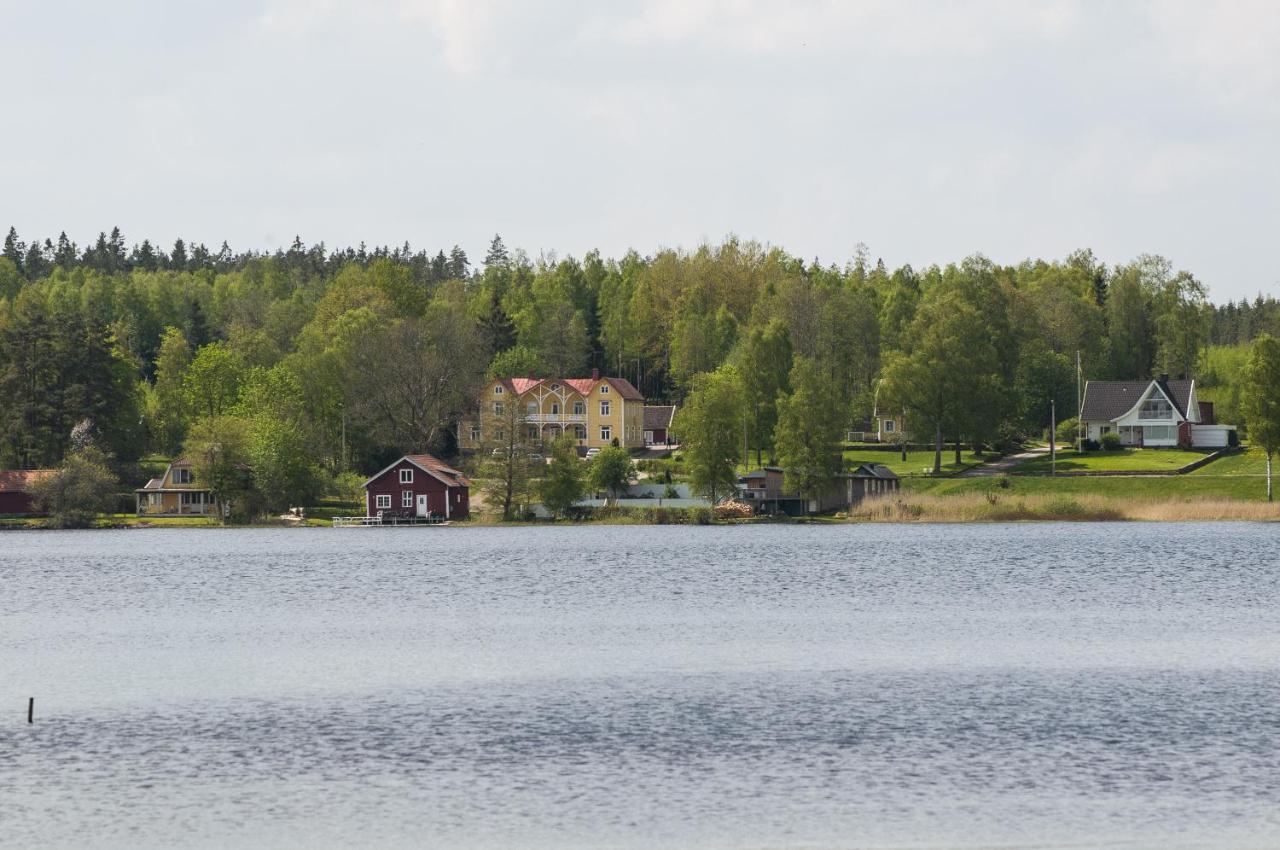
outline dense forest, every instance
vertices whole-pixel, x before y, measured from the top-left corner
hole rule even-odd
[[[924,424],[973,441],[995,442],[1044,431],[1052,399],[1069,412],[1076,402],[1078,352],[1084,378],[1201,375],[1210,345],[1238,345],[1280,328],[1280,303],[1270,297],[1212,306],[1200,281],[1156,255],[1108,268],[1086,249],[1054,262],[1033,260],[1002,267],[977,254],[945,266],[887,268],[862,250],[841,265],[802,260],[779,249],[733,239],[687,251],[532,258],[495,238],[478,265],[460,247],[432,252],[402,247],[332,249],[300,241],[268,255],[177,241],[168,251],[147,241],[129,246],[117,228],[82,249],[65,236],[26,243],[10,228],[0,259],[0,466],[32,468],[59,463],[78,424],[122,465],[148,454],[167,456],[198,446],[236,445],[268,501],[288,503],[343,471],[366,470],[407,449],[453,452],[456,426],[486,375],[575,375],[593,368],[628,378],[650,399],[683,401],[715,372],[728,369],[748,420],[750,445],[772,452],[776,421],[805,378],[840,425],[856,428],[877,402],[905,407]]]

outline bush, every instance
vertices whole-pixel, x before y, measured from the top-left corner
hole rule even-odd
[[[117,481],[110,469],[104,454],[91,446],[68,456],[60,469],[39,479],[31,488],[37,509],[49,516],[48,524],[62,528],[80,528],[89,527],[98,514],[107,512],[115,505]]]
[[[1058,423],[1055,433],[1055,436],[1058,443],[1067,444],[1074,444],[1079,435],[1079,420],[1075,416]]]
[[[1112,431],[1102,435],[1100,443],[1103,450],[1108,451],[1115,451],[1122,447],[1120,436]]]
[[[1082,451],[1088,452],[1093,451],[1098,451],[1101,447],[1098,441],[1090,439],[1084,439],[1081,443]]]

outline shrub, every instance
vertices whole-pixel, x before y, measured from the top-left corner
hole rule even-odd
[[[1054,518],[1071,519],[1084,517],[1087,513],[1086,509],[1077,501],[1069,497],[1060,496],[1052,498],[1044,504],[1043,512],[1046,516]]]
[[[1102,435],[1100,443],[1103,450],[1108,451],[1115,451],[1122,447],[1120,436],[1112,431]]]
[[[39,479],[31,488],[37,509],[49,516],[49,525],[62,528],[81,528],[90,526],[98,514],[109,511],[116,501],[114,491],[118,483],[108,465],[106,455],[90,446],[69,455],[61,468]]]
[[[1058,423],[1056,428],[1055,435],[1057,442],[1064,444],[1074,444],[1079,435],[1079,421],[1077,417],[1072,417]]]
[[[1090,439],[1084,439],[1081,443],[1082,450],[1087,452],[1092,451],[1098,451],[1101,447],[1098,441]]]

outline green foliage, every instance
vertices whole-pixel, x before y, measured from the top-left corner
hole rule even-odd
[[[742,453],[742,445],[739,439],[743,422],[742,396],[738,372],[730,366],[723,366],[714,372],[697,375],[693,380],[690,395],[677,412],[674,427],[682,437],[683,457],[693,491],[703,495],[714,503],[733,492],[737,479],[736,468]]]
[[[242,358],[225,343],[215,342],[199,348],[183,376],[182,383],[186,403],[194,415],[204,417],[216,417],[230,412],[238,400],[240,387],[247,370]]]
[[[565,436],[556,441],[552,446],[550,462],[545,476],[538,486],[538,493],[544,507],[556,517],[561,517],[585,494],[582,476],[582,464],[579,458],[572,438]]]
[[[780,397],[776,443],[779,462],[784,470],[786,488],[812,499],[819,498],[842,468],[840,449],[843,418],[830,386],[819,364],[807,358],[798,358],[791,374],[792,393]]]
[[[249,517],[256,515],[259,505],[254,491],[250,461],[252,422],[242,417],[227,415],[216,415],[201,418],[193,422],[188,432],[184,446],[184,454],[192,462],[194,480],[209,489],[214,500],[238,515]]]
[[[1122,444],[1120,436],[1114,432],[1109,432],[1102,435],[1100,439],[1100,445],[1103,450],[1108,452],[1117,451],[1122,448]]]
[[[592,491],[605,492],[612,498],[616,498],[628,488],[631,471],[631,460],[627,449],[615,446],[609,446],[601,450],[590,463],[587,474],[587,484]]]
[[[1255,340],[1251,347],[1243,378],[1242,408],[1248,422],[1250,441],[1262,448],[1266,456],[1267,498],[1270,502],[1273,496],[1272,477],[1272,458],[1280,444],[1280,339],[1264,335]]]
[[[112,507],[118,482],[111,470],[106,456],[90,444],[67,455],[61,467],[55,471],[38,479],[32,486],[31,491],[36,508],[48,516],[48,525],[60,528],[82,528],[91,526],[98,514],[108,512]]]
[[[1055,434],[1058,445],[1074,445],[1080,434],[1080,429],[1078,417],[1071,417],[1057,423],[1057,428]]]
[[[330,494],[342,502],[348,504],[355,504],[362,503],[364,498],[364,486],[365,477],[357,473],[345,471],[333,476],[329,488]]]

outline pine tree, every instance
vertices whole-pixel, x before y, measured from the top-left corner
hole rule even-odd
[[[175,241],[169,260],[169,267],[178,271],[186,271],[189,262],[185,241],[178,237]]]
[[[72,270],[78,263],[77,245],[68,239],[66,232],[62,231],[59,236],[54,255],[55,264],[67,271]]]
[[[114,272],[125,271],[128,267],[124,237],[117,225],[112,230],[107,242],[108,254],[108,266],[107,271]]]
[[[466,280],[469,275],[469,261],[464,251],[459,246],[455,245],[450,252],[449,265],[449,278],[459,280]]]
[[[500,236],[496,233],[487,252],[483,262],[486,268],[495,267],[505,267],[509,266],[510,260],[508,252]]]
[[[25,245],[19,239],[15,228],[12,225],[4,242],[3,252],[3,256],[11,261],[20,273],[24,271],[24,264]]]
[[[185,330],[186,340],[193,350],[197,350],[210,342],[210,337],[205,317],[199,300],[193,298],[189,307]]]

